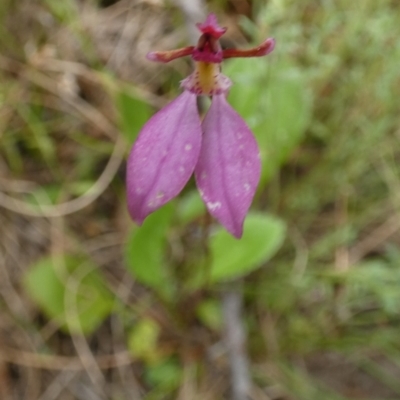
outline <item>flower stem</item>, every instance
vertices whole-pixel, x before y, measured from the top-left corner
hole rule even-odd
[[[246,351],[246,336],[242,318],[242,313],[243,293],[242,282],[236,282],[230,284],[222,294],[222,306],[225,330],[225,336],[224,340],[228,355],[231,372],[231,380],[232,400],[248,400],[251,386],[251,382],[249,370],[249,364]]]

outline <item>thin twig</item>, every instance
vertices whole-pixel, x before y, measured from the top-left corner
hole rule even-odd
[[[54,370],[69,370],[80,371],[86,369],[79,357],[42,354],[12,348],[2,344],[0,355],[0,359],[6,362],[27,367]],[[122,351],[117,353],[95,357],[96,364],[102,369],[111,369],[116,368],[122,365],[130,365],[134,361],[128,351]]]
[[[72,371],[67,370],[60,372],[52,382],[46,386],[46,390],[43,392],[38,400],[53,400],[59,398],[60,394],[70,383],[77,375],[77,371]]]

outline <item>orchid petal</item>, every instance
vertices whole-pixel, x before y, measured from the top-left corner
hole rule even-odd
[[[261,166],[257,143],[252,133],[238,113],[228,104],[224,94],[213,96],[212,103],[203,121],[203,140],[198,163],[195,169],[196,182],[202,198],[211,214],[231,233],[238,239],[242,236],[244,219],[253,199],[259,181]]]
[[[245,57],[259,57],[264,56],[272,52],[275,47],[275,39],[271,38],[267,38],[263,43],[256,47],[249,49],[229,49],[223,50],[223,59],[238,57],[244,58]],[[196,50],[194,50],[193,53],[194,54]]]
[[[195,50],[194,46],[190,46],[188,47],[182,48],[174,50],[166,51],[149,52],[146,56],[147,60],[158,62],[167,63],[178,58],[179,58],[193,54],[194,49]]]
[[[201,144],[201,122],[198,114],[196,96],[190,92],[184,91],[181,95],[155,114],[143,127],[135,144],[132,149],[127,162],[127,194],[128,208],[132,219],[140,225],[149,213],[153,212],[177,195],[185,185],[192,174],[198,158]]]
[[[212,13],[210,13],[207,17],[205,21],[202,23],[197,23],[196,25],[200,32],[204,34],[208,34],[212,36],[217,39],[218,39],[226,32],[227,28],[219,26],[216,15]]]

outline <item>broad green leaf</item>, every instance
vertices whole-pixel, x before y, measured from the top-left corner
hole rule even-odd
[[[160,355],[157,349],[157,343],[160,331],[160,328],[156,322],[150,319],[142,319],[132,329],[129,334],[128,342],[128,346],[129,350],[135,358],[141,359],[149,363],[154,363],[160,359]]]
[[[266,58],[250,60],[233,60],[226,64],[224,71],[234,82],[229,97],[229,102],[245,120],[255,135],[260,147],[262,166],[262,173],[261,182],[265,183],[270,179],[282,163],[286,161],[291,152],[302,139],[311,114],[311,103],[304,76],[296,67],[282,63],[272,63]]]
[[[210,248],[212,256],[211,277],[211,281],[215,282],[226,281],[238,277],[243,276],[256,269],[272,257],[282,244],[285,236],[285,226],[282,221],[272,216],[264,214],[250,213],[246,219],[244,225],[244,234],[240,240],[235,239],[227,232],[221,228],[215,235],[210,238]]]
[[[143,224],[140,228],[134,230],[128,239],[125,252],[128,269],[137,281],[141,283],[149,286],[164,295],[168,294],[172,288],[168,283],[167,265],[165,257],[165,253],[167,242],[167,231],[170,225],[173,213],[173,206],[171,202],[166,205],[147,217]]]
[[[73,333],[80,333],[91,334],[111,312],[113,305],[113,297],[106,287],[101,277],[89,260],[73,256],[57,257],[59,258],[46,257],[38,261],[26,272],[23,283],[26,290],[48,317],[56,320],[63,330]],[[77,288],[76,293],[70,288]]]
[[[133,143],[137,136],[140,130],[146,121],[151,117],[152,113],[151,107],[147,103],[140,99],[131,95],[131,94],[126,91],[121,91],[117,96],[116,103],[118,107],[121,117],[122,130],[125,135],[130,143]]]

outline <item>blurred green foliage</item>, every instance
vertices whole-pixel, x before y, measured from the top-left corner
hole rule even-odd
[[[133,277],[143,284],[147,285],[159,293],[163,297],[171,298],[174,290],[172,282],[168,275],[168,263],[166,254],[168,229],[172,222],[173,208],[172,204],[167,204],[146,219],[142,227],[133,231],[126,244],[126,258],[128,270],[132,273]]]
[[[129,143],[133,143],[137,136],[141,128],[144,124],[151,116],[151,110],[148,104],[144,101],[138,98],[133,96],[125,90],[126,91],[122,90],[117,96],[116,101],[121,117],[122,132],[127,136]]]
[[[25,276],[24,283],[26,289],[32,297],[42,308],[50,319],[54,319],[56,323],[64,330],[71,333],[82,333],[89,334],[93,332],[109,314],[113,306],[113,298],[102,278],[96,270],[96,266],[89,261],[81,257],[67,256],[41,259],[32,266]]]

